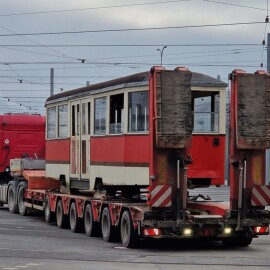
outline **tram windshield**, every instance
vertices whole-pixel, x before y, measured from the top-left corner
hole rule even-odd
[[[219,133],[219,117],[220,97],[220,93],[217,91],[206,92],[198,91],[192,91],[192,96],[193,118],[193,132],[200,133]]]

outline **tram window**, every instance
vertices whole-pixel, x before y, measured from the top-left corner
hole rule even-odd
[[[54,106],[53,108],[49,108],[47,111],[47,139],[56,138],[56,109]]]
[[[123,133],[123,119],[124,99],[124,94],[117,94],[119,95],[114,95],[110,97],[110,123],[109,127],[110,127],[109,133],[112,134],[116,134]]]
[[[106,114],[107,102],[107,98],[105,97],[101,97],[103,98],[99,98],[95,99],[95,110],[94,129],[94,133],[98,135],[106,134]]]
[[[60,105],[58,108],[58,137],[60,138],[67,137],[68,133],[68,108],[66,104],[64,105]]]
[[[75,109],[75,105],[72,105],[72,136],[75,136],[76,132],[75,119],[76,112]]]
[[[139,92],[135,92],[129,93],[128,100],[128,131],[131,132],[143,132],[148,131],[149,127],[149,123],[148,120],[149,117],[148,112],[148,92],[146,91],[141,91]]]
[[[87,129],[86,120],[86,103],[82,103],[82,135],[86,135],[87,134],[86,127]]]
[[[193,91],[192,94],[193,116],[193,131],[196,132],[215,132],[215,133],[219,132],[219,111],[220,97],[219,92],[211,92]]]
[[[80,135],[80,106],[81,105],[77,104],[77,135]]]

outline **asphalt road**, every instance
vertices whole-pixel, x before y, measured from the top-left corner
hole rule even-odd
[[[221,243],[215,242],[181,241],[143,241],[139,249],[126,249],[122,247],[120,243],[109,243],[105,242],[100,238],[89,238],[80,232],[76,234],[67,229],[60,229],[56,226],[46,224],[42,215],[35,215],[24,217],[9,213],[7,208],[0,208],[0,270],[15,270],[19,269],[40,270],[46,270],[51,269],[56,270],[113,269],[121,270],[124,269],[173,269],[196,269],[205,270],[224,269],[228,270],[241,269],[249,270],[258,269],[270,269],[270,236],[264,236],[254,240],[252,244],[248,247],[231,249],[223,247]],[[207,195],[214,197],[216,199],[228,197],[227,188],[209,190]]]

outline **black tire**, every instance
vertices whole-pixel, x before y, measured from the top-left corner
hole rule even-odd
[[[99,223],[94,221],[92,209],[91,205],[90,203],[86,205],[84,213],[84,225],[85,233],[88,237],[92,237],[97,236],[100,234],[100,228]]]
[[[103,240],[107,242],[112,242],[117,240],[119,232],[117,232],[117,228],[112,225],[111,221],[110,212],[108,207],[105,207],[103,210],[101,220],[101,229]]]
[[[20,215],[23,216],[27,216],[25,215],[29,214],[28,208],[24,205],[24,191],[27,187],[27,183],[23,181],[24,182],[20,182],[18,186],[17,191],[18,191],[17,196],[18,210]]]
[[[69,219],[70,227],[71,231],[75,233],[81,231],[82,229],[82,221],[78,216],[77,208],[76,206],[76,202],[73,201],[71,204],[69,214]]]
[[[251,237],[247,237],[243,235],[243,236],[234,237],[224,238],[222,240],[223,245],[227,247],[245,247],[249,246],[252,242],[253,238]]]
[[[8,189],[8,207],[10,212],[13,213],[18,213],[18,207],[16,197],[16,189],[17,187],[14,181],[11,181],[11,182]]]
[[[121,225],[120,230],[122,245],[125,247],[129,248],[133,248],[137,246],[138,242],[138,234],[137,230],[134,230],[133,223],[132,219],[131,218],[129,210],[127,210],[123,212],[121,220]]]
[[[62,205],[62,200],[60,200],[62,199],[58,200],[56,208],[56,218],[57,226],[60,228],[67,228],[68,226],[68,216],[64,214],[63,203]]]
[[[51,207],[50,202],[48,194],[45,199],[44,206],[44,214],[45,220],[48,224],[49,223],[55,222],[56,218],[55,213],[51,211]]]

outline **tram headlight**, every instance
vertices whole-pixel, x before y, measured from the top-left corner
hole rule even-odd
[[[224,234],[228,235],[232,233],[232,228],[229,227],[225,227],[224,230]]]

